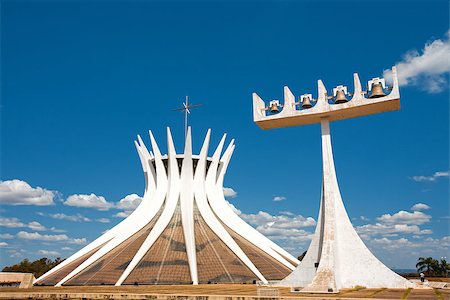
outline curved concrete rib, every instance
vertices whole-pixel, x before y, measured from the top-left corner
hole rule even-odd
[[[118,229],[116,235],[101,248],[56,284],[56,286],[60,286],[75,276],[102,257],[143,228],[154,217],[165,200],[167,189],[167,178],[165,169],[161,158],[161,154],[150,131],[150,135],[152,142],[152,146],[156,146],[153,149],[155,153],[155,162],[157,170],[157,187],[153,199],[155,199],[155,203],[148,201],[142,201],[136,210],[127,218],[122,222],[123,224]]]
[[[228,231],[227,226],[264,252],[289,268],[293,268],[284,254],[278,252],[269,239],[266,238],[232,212],[223,195],[223,185],[224,175],[235,147],[233,139],[222,156],[220,158],[226,136],[223,136],[208,167],[208,152],[211,130],[207,132],[200,154],[195,157],[196,167],[194,171],[194,159],[192,153],[192,144],[191,127],[187,132],[184,154],[177,156],[169,127],[167,131],[168,149],[166,170],[165,162],[152,133],[149,133],[154,155],[146,147],[139,135],[135,144],[146,180],[146,186],[143,200],[132,214],[92,243],[88,245],[50,272],[38,279],[44,279],[69,263],[101,245],[101,248],[70,272],[55,285],[59,286],[69,283],[73,279],[94,265],[106,255],[142,229],[147,225],[161,212],[149,233],[115,284],[117,286],[122,285],[138,266],[173,219],[178,205],[180,206],[181,221],[191,279],[193,284],[198,284],[197,256],[195,239],[194,202],[197,206],[198,211],[205,223],[199,230],[209,228],[252,273],[263,282],[268,282],[264,276],[240,247]],[[179,157],[183,157],[182,165],[180,172],[178,161]],[[156,279],[162,271],[161,267]],[[218,263],[223,263],[219,258]],[[229,274],[231,281],[233,277]]]
[[[221,162],[217,177],[217,180],[215,184],[215,190],[210,192],[212,196],[216,198],[215,201],[211,201],[211,205],[218,216],[219,214],[221,220],[234,231],[247,239],[254,241],[254,245],[275,258],[291,270],[295,269],[294,265],[286,260],[285,258],[287,258],[291,261],[297,264],[299,263],[298,259],[294,257],[275,243],[257,231],[235,214],[226,201],[224,196],[222,186],[223,188],[224,177],[235,147],[233,139],[220,160]],[[267,245],[271,250],[263,245]],[[273,249],[276,253],[273,255]]]
[[[210,130],[208,130],[204,143],[200,152],[199,159],[196,169],[194,178],[195,192],[195,200],[200,213],[208,226],[229,248],[261,281],[266,282],[267,281],[229,234],[217,219],[208,204],[206,196],[205,186],[206,161],[210,137]],[[222,262],[219,257],[219,262],[222,263]]]
[[[48,272],[44,274],[34,281],[35,284],[67,266],[74,261],[88,253],[99,246],[108,242],[112,240],[116,235],[122,231],[124,227],[128,227],[130,223],[132,223],[139,211],[143,210],[144,212],[145,208],[140,208],[147,199],[151,198],[155,186],[151,184],[154,180],[154,176],[149,171],[148,163],[140,145],[135,141],[134,141],[143,170],[146,177],[146,187],[142,202],[139,205],[133,213],[128,217],[96,239],[92,242],[87,245],[65,260],[60,264],[53,268]],[[138,138],[141,142],[141,145],[143,145],[142,141],[139,136]],[[150,189],[148,186],[150,183]]]
[[[358,285],[370,288],[405,288],[414,287],[415,285],[392,271],[379,261],[367,248],[357,234],[351,223],[344,206],[338,184],[333,158],[329,120],[325,118],[321,121],[322,141],[323,176],[321,207],[314,237],[304,259],[294,272],[278,284],[282,286],[303,286],[302,292],[311,293],[319,293],[336,292],[342,288],[351,288]],[[315,269],[312,264],[318,269]]]
[[[193,211],[194,196],[193,185],[193,169],[192,148],[191,127],[188,127],[183,161],[181,173],[181,189],[184,191],[180,195],[181,212],[182,222],[187,254],[191,278],[194,285],[198,284],[195,238]]]
[[[177,206],[180,193],[180,177],[178,169],[178,165],[176,157],[176,153],[169,127],[167,129],[168,151],[168,178],[169,184],[167,200],[163,212],[145,240],[115,285],[120,286],[134,269],[150,249],[166,228],[170,222]]]

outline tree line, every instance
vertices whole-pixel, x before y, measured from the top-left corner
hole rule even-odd
[[[3,268],[2,272],[12,272],[29,273],[33,273],[36,279],[60,263],[65,259],[58,258],[53,260],[46,258],[42,258],[31,262],[27,259],[23,260],[17,264],[11,266],[7,266]]]
[[[2,271],[5,272],[10,272],[33,273],[36,278],[37,278],[51,269],[60,263],[65,260],[58,257],[54,260],[46,258],[42,258],[31,262],[27,259],[22,260],[20,263],[10,266],[4,267]],[[450,265],[443,257],[439,260],[434,259],[431,257],[420,257],[416,265],[417,271],[419,273],[423,272],[426,276],[447,277],[450,271]],[[303,254],[298,257],[299,260],[302,260],[306,253],[306,250]]]
[[[448,263],[447,262],[445,258],[441,258],[440,260],[434,259],[431,257],[420,257],[416,265],[417,270],[419,273],[422,272],[427,276],[435,276],[439,277],[440,276],[447,277],[450,271],[450,264]]]

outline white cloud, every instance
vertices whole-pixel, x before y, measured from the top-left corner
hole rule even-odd
[[[18,218],[0,218],[0,226],[12,228],[16,228],[25,227],[25,224],[21,222]]]
[[[56,242],[65,242],[69,244],[86,244],[87,241],[86,238],[70,238],[65,234],[51,235],[47,235],[41,234],[37,232],[29,232],[21,231],[16,234],[17,238],[21,239],[37,241]]]
[[[8,233],[3,233],[5,234],[0,234],[0,239],[10,239],[14,238],[14,236]]]
[[[46,256],[50,256],[50,257],[52,256],[57,257],[55,256],[60,256],[60,253],[56,251],[48,250],[38,250],[38,254]]]
[[[123,212],[119,212],[112,216],[120,218],[125,218],[127,217],[132,213],[128,211],[129,212],[125,211],[121,211]]]
[[[136,209],[141,202],[142,200],[142,198],[136,194],[130,194],[121,199],[116,205],[115,207],[118,209],[122,209],[126,211],[132,211]]]
[[[71,247],[62,247],[61,250],[66,251],[73,250]]]
[[[392,215],[388,214],[385,214],[380,217],[376,219],[382,223],[391,224],[403,224],[418,225],[430,222],[431,216],[418,211],[410,212],[404,211],[400,211]]]
[[[286,197],[282,196],[275,196],[273,199],[273,201],[278,202],[278,201],[282,201],[286,200]]]
[[[8,243],[4,242],[0,242],[0,247],[4,247],[8,246]]]
[[[424,49],[420,52],[413,50],[410,51],[405,54],[402,61],[396,64],[398,72],[399,85],[403,86],[412,85],[417,86],[430,93],[437,93],[442,91],[448,87],[447,75],[450,70],[450,40],[449,42],[450,29],[443,39],[437,39],[431,42],[425,44]],[[392,75],[390,70],[384,70],[384,76],[391,81]]]
[[[70,244],[83,245],[87,243],[87,239],[85,238],[75,238],[71,239],[67,242]]]
[[[0,226],[12,228],[22,228],[27,227],[33,230],[37,231],[41,231],[50,230],[56,232],[64,232],[64,230],[57,229],[53,227],[49,229],[44,226],[38,222],[37,221],[33,221],[26,224],[21,221],[17,218],[0,218]]]
[[[14,180],[0,181],[0,203],[4,205],[36,205],[41,206],[50,205],[54,204],[53,200],[56,194],[55,192],[44,189],[40,187],[32,188],[27,182],[15,179]]]
[[[65,220],[75,222],[89,222],[92,220],[80,214],[71,215],[67,215],[63,213],[57,213],[55,214],[49,214],[50,217],[56,219]]]
[[[107,218],[100,218],[96,220],[97,222],[104,223],[108,223],[111,221]]]
[[[94,208],[100,210],[107,210],[113,207],[115,205],[114,204],[107,202],[105,198],[102,196],[98,196],[92,193],[90,195],[84,194],[78,194],[70,195],[64,203],[63,201],[64,204],[69,206],[89,208]]]
[[[43,231],[46,230],[46,227],[42,225],[38,222],[37,221],[33,221],[29,223],[27,227],[33,230],[39,231]]]
[[[10,257],[13,258],[17,258],[22,257],[24,256],[23,252],[25,251],[20,250],[22,251],[18,251],[14,249],[7,251],[10,253]]]
[[[59,233],[63,233],[67,231],[66,230],[60,229],[54,228],[56,227],[52,227],[48,230]]]
[[[311,217],[306,218],[300,215],[293,215],[295,216],[287,215],[276,215],[274,216],[264,211],[260,211],[256,214],[247,214],[241,213],[240,217],[249,223],[256,226],[263,226],[268,225],[269,227],[287,229],[294,229],[306,227],[311,227],[316,225],[316,221]]]
[[[115,208],[119,209],[123,209],[124,211],[119,212],[113,215],[113,217],[125,218],[129,216],[139,205],[142,201],[142,198],[136,194],[130,194],[121,199],[120,201],[116,203]]]
[[[291,213],[287,214],[273,215],[263,211],[260,211],[256,214],[250,214],[240,213],[240,217],[252,225],[261,233],[272,240],[280,242],[282,247],[294,253],[298,252],[301,253],[301,248],[305,249],[308,242],[313,238],[313,233],[305,230],[303,228],[316,226],[316,222],[313,218],[309,217],[306,218],[300,215],[296,215]]]
[[[379,239],[374,239],[370,242],[375,245],[381,246],[384,248],[383,249],[392,251],[393,250],[402,249],[406,247],[409,248],[415,248],[419,247],[419,245],[412,242],[405,238],[400,238],[395,240],[391,240],[387,238],[384,237]]]
[[[252,225],[261,233],[270,239],[279,242],[282,247],[288,251],[299,254],[306,250],[308,243],[313,237],[313,233],[306,231],[301,228],[312,227],[316,225],[316,221],[311,217],[306,218],[288,211],[283,211],[278,215],[272,215],[264,211],[260,211],[256,214],[247,214],[243,213],[232,204],[228,202],[228,204],[235,213],[248,223]]]
[[[233,188],[229,187],[223,187],[223,192],[225,197],[229,198],[233,198],[237,197],[237,193]]]
[[[43,235],[37,232],[29,233],[31,232],[20,231],[16,236],[21,239],[31,240],[50,241],[65,241],[70,240],[68,236],[64,234],[56,235]]]
[[[426,210],[430,209],[430,206],[426,205],[428,204],[420,203],[416,203],[418,204],[414,204],[411,208],[411,210],[415,211]]]
[[[442,177],[449,177],[449,172],[439,171],[440,172],[435,172],[433,175],[429,176],[422,176],[424,175],[414,176],[412,178],[413,180],[419,182],[433,182]]]
[[[361,235],[366,237],[371,235],[394,236],[401,234],[430,234],[433,232],[430,230],[421,230],[419,226],[415,225],[401,224],[385,224],[377,223],[375,224],[368,224],[356,227],[357,232]]]

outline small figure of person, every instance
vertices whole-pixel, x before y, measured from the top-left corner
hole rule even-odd
[[[420,275],[420,279],[423,284],[425,280],[425,277],[424,273],[421,272]]]

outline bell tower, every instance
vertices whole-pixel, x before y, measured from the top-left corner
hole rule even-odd
[[[332,89],[332,95],[328,96],[327,91],[322,81],[318,79],[318,92],[317,99],[313,99],[311,94],[304,94],[297,103],[294,96],[288,87],[284,86],[284,105],[279,104],[280,112],[272,100],[267,108],[264,102],[257,94],[253,92],[253,110],[254,122],[262,129],[280,128],[318,123],[321,124],[322,154],[322,189],[317,226],[313,238],[305,256],[296,269],[288,276],[276,284],[281,286],[302,287],[301,292],[314,293],[336,293],[342,288],[352,288],[358,285],[370,288],[401,288],[414,287],[414,284],[392,271],[376,258],[365,245],[354,229],[346,212],[339,189],[332,151],[330,123],[334,121],[396,110],[400,110],[400,98],[396,68],[392,68],[393,83],[392,87],[387,87],[383,78],[374,78],[368,82],[367,90],[363,92],[358,74],[354,73],[354,93],[349,93],[346,86],[340,85]]]

